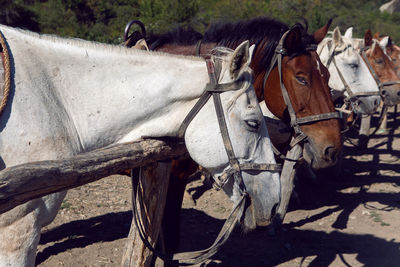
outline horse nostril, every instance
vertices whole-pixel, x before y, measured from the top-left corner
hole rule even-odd
[[[382,90],[382,95],[386,95],[387,93],[387,91],[386,90]]]
[[[325,150],[324,152],[325,158],[331,161],[334,161],[336,156],[335,150],[334,147],[330,146],[328,146]]]
[[[397,96],[400,96],[400,91],[398,91],[397,94]]]
[[[374,101],[374,105],[375,107],[378,106],[379,102],[376,98]]]

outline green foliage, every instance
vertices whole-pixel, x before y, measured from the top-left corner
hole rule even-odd
[[[367,29],[389,35],[396,41],[400,41],[400,13],[395,14],[379,13],[379,7],[390,0],[362,0],[358,1],[340,0],[113,0],[109,1],[100,0],[0,0],[2,8],[0,12],[0,23],[25,28],[36,31],[112,43],[121,43],[124,28],[127,22],[133,19],[138,19],[144,22],[148,31],[157,32],[163,32],[177,26],[190,26],[200,31],[204,31],[210,23],[220,20],[233,20],[253,18],[259,16],[270,16],[291,25],[304,19],[308,21],[310,30],[314,31],[324,25],[330,18],[334,18],[331,29],[338,25],[343,32],[350,26],[354,26],[354,33],[356,37],[362,37]]]

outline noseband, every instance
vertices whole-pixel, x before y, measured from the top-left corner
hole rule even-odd
[[[351,103],[353,110],[354,110],[360,97],[375,96],[379,96],[380,92],[379,91],[373,92],[358,92],[356,93],[352,92],[351,88],[346,81],[342,73],[338,67],[336,62],[335,57],[336,56],[344,52],[353,46],[349,45],[342,50],[340,51],[335,51],[336,47],[335,45],[334,47],[327,62],[326,67],[329,69],[331,62],[334,66],[344,86],[344,90],[338,90],[342,92],[346,91],[349,97],[345,99],[345,101],[349,101]],[[331,50],[331,44],[332,43],[328,42],[328,50]]]
[[[287,90],[283,82],[282,75],[282,56],[288,55],[287,50],[283,47],[283,43],[286,37],[290,30],[284,33],[279,42],[272,59],[269,68],[266,73],[264,77],[263,88],[265,88],[268,77],[277,62],[280,85],[284,101],[287,107],[290,118],[290,124],[293,128],[295,132],[295,138],[291,142],[290,146],[292,147],[308,138],[308,136],[300,129],[300,125],[312,123],[325,120],[334,119],[340,119],[339,113],[335,111],[336,112],[331,112],[312,115],[299,118],[297,117],[295,112]],[[316,51],[318,45],[310,44],[306,47],[306,51]]]
[[[220,176],[216,182],[217,188],[222,188],[229,180],[232,176],[237,185],[241,196],[239,201],[235,205],[231,213],[225,222],[221,230],[214,243],[207,249],[198,251],[181,253],[175,254],[172,260],[166,255],[156,250],[150,243],[146,237],[146,232],[144,227],[140,221],[138,213],[136,209],[136,198],[133,196],[133,205],[134,221],[140,237],[148,249],[163,260],[174,265],[187,266],[197,264],[206,260],[215,254],[218,250],[227,240],[235,226],[242,216],[248,195],[247,190],[243,181],[242,171],[263,171],[278,172],[282,170],[281,164],[275,164],[267,163],[263,164],[253,163],[240,163],[235,155],[226,122],[220,97],[220,93],[236,90],[238,82],[244,83],[245,82],[252,83],[252,77],[247,73],[243,74],[238,80],[229,83],[219,84],[218,81],[219,71],[221,70],[220,61],[215,62],[216,66],[212,60],[206,60],[210,82],[206,85],[206,89],[194,106],[183,121],[178,131],[177,138],[183,139],[187,128],[193,119],[212,96],[225,149],[228,156],[230,167]],[[140,201],[140,193],[138,197]]]

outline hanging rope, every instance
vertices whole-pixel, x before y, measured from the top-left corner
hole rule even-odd
[[[11,73],[10,58],[8,48],[5,41],[3,34],[0,31],[0,44],[2,49],[3,59],[3,64],[5,68],[4,73],[4,89],[0,104],[0,117],[3,112],[7,104],[10,92],[11,84]]]

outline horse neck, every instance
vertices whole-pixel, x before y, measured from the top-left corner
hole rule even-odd
[[[47,102],[60,104],[67,114],[80,139],[84,151],[90,150],[117,142],[133,141],[143,136],[168,136],[175,135],[181,122],[199,96],[203,93],[208,77],[204,61],[197,59],[172,56],[128,49],[82,41],[49,38],[33,36],[13,30],[2,29],[8,41],[17,71],[15,73],[16,91],[21,90],[27,94],[42,95],[51,98],[43,101],[46,106]],[[30,83],[18,86],[19,81],[23,81],[27,78],[31,79]],[[70,41],[78,44],[71,45]]]

